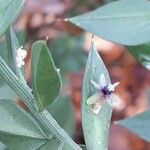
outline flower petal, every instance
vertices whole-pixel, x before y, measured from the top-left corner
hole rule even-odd
[[[98,84],[93,80],[91,80],[91,82],[95,89],[96,89],[100,90],[101,88],[99,84]]]
[[[95,93],[95,94],[88,98],[86,102],[89,106],[90,105],[94,104],[99,101],[100,101],[100,93]]]
[[[103,88],[107,85],[106,80],[104,74],[101,74],[100,77],[99,84],[101,88]]]

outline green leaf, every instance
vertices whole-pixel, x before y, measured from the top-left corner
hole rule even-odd
[[[113,2],[99,8],[91,12],[78,16],[67,19],[66,20],[71,22],[78,26],[99,36],[107,40],[117,43],[125,45],[136,45],[144,43],[150,40],[149,36],[150,34],[150,2],[147,0],[131,0],[133,1],[127,0],[121,0],[119,1]]]
[[[14,69],[13,60],[15,59],[12,59],[12,55],[10,58],[11,51],[10,50],[11,45],[11,41],[9,40],[8,39],[8,31],[6,36],[5,36],[5,40],[1,41],[0,42],[0,55],[7,63],[11,69]],[[19,44],[20,42],[23,46],[25,43],[26,37],[26,33],[25,35],[26,31],[25,30],[21,30],[16,33],[17,34],[14,40],[18,37],[19,41]],[[0,78],[0,84],[1,86],[3,82],[4,84],[4,80],[2,80],[1,76]],[[6,42],[6,38],[7,40],[7,45]],[[11,37],[14,38],[15,34],[14,36]],[[7,39],[6,37],[7,36]]]
[[[149,131],[150,123],[150,111],[146,111],[144,112],[139,114],[133,117],[128,118],[120,121],[116,123],[119,124],[124,127],[128,129],[132,132],[139,136],[141,138],[149,142],[150,142],[150,129]]]
[[[15,100],[17,95],[16,94],[10,87],[8,84],[4,83],[1,85],[0,86],[0,100],[3,99],[11,99]]]
[[[71,101],[68,97],[61,96],[58,100],[47,108],[47,109],[50,113],[52,116],[63,129],[71,136],[73,136],[74,130],[75,132],[75,121],[73,107]]]
[[[39,126],[32,117],[28,114],[22,109],[19,108],[10,100],[3,99],[5,100],[0,100],[0,141],[1,141],[7,146],[13,150],[27,150],[25,149],[31,150],[35,149],[47,142],[47,138],[46,140]]]
[[[82,100],[82,123],[85,141],[87,149],[88,150],[107,150],[108,148],[108,142],[109,126],[112,112],[112,108],[108,105],[110,104],[104,103],[104,104],[101,109],[98,115],[93,112],[92,105],[87,105],[87,100],[90,96],[94,95],[97,91],[96,90],[91,83],[91,80],[93,80],[98,83],[101,74],[104,74],[108,85],[109,83],[110,85],[110,78],[107,70],[102,60],[96,50],[93,44],[92,43],[91,48],[89,54],[85,71],[84,79],[83,83]]]
[[[0,21],[1,19],[0,24],[0,36],[4,34],[9,27],[14,21],[20,12],[22,8],[25,1],[26,0],[0,0]]]
[[[86,63],[87,56],[83,51],[83,36],[75,36],[67,35],[67,34],[58,38],[57,40],[50,42],[49,47],[51,51],[52,55],[57,67],[61,68],[62,71],[65,75],[66,73],[67,72],[77,72],[84,68]]]
[[[55,139],[51,139],[50,141],[45,144],[46,145],[40,146],[42,147],[37,150],[58,150],[60,143],[58,143]]]
[[[0,141],[0,150],[7,150],[6,146],[2,143]]]
[[[87,150],[85,145],[81,144],[79,144],[82,149],[83,150]]]
[[[47,143],[38,150],[75,150],[67,144],[63,143],[59,143],[55,140],[53,139]]]
[[[149,70],[150,70],[150,42],[148,43],[147,43],[135,46],[128,46],[127,48],[128,50],[136,60],[144,66]]]
[[[23,73],[22,73],[20,68],[18,67],[17,66],[16,54],[19,47],[20,47],[18,39],[16,34],[13,28],[11,26],[10,29],[6,32],[6,36],[5,36],[7,48],[9,61],[9,64],[16,75],[20,80],[26,83],[26,81],[23,75]]]
[[[59,93],[61,85],[60,73],[59,72],[54,63],[50,52],[45,42],[43,41],[38,41],[34,43],[32,47],[32,78],[34,95],[37,101],[37,104],[40,111],[42,110],[49,105],[52,104],[57,97]]]

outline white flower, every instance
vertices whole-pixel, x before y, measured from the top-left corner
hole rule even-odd
[[[92,105],[93,111],[96,114],[98,114],[101,109],[102,106],[104,102],[108,102],[110,105],[111,107],[115,99],[116,100],[117,100],[117,96],[113,94],[114,90],[115,90],[116,86],[118,86],[120,82],[117,82],[113,84],[107,84],[106,81],[104,74],[101,74],[100,77],[99,83],[94,82],[96,81],[91,80],[91,82],[94,87],[94,88],[98,90],[99,91],[92,96],[87,99],[87,103],[88,105]]]
[[[16,57],[16,62],[18,67],[21,68],[21,66],[25,65],[25,64],[24,60],[27,55],[27,51],[23,49],[22,45],[21,48],[20,46],[17,50]]]

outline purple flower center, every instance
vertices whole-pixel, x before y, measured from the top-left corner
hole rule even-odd
[[[102,92],[104,96],[108,96],[113,93],[113,91],[109,91],[108,86],[107,84],[105,87],[101,89],[101,93]]]

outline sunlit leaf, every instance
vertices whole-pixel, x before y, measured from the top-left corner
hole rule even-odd
[[[71,22],[78,26],[99,36],[107,40],[117,43],[125,45],[136,45],[141,44],[150,40],[149,36],[150,34],[150,2],[147,0],[131,0],[133,1],[127,0],[118,0],[120,1],[113,2],[103,6],[91,12],[78,16],[67,19],[66,20]]]

